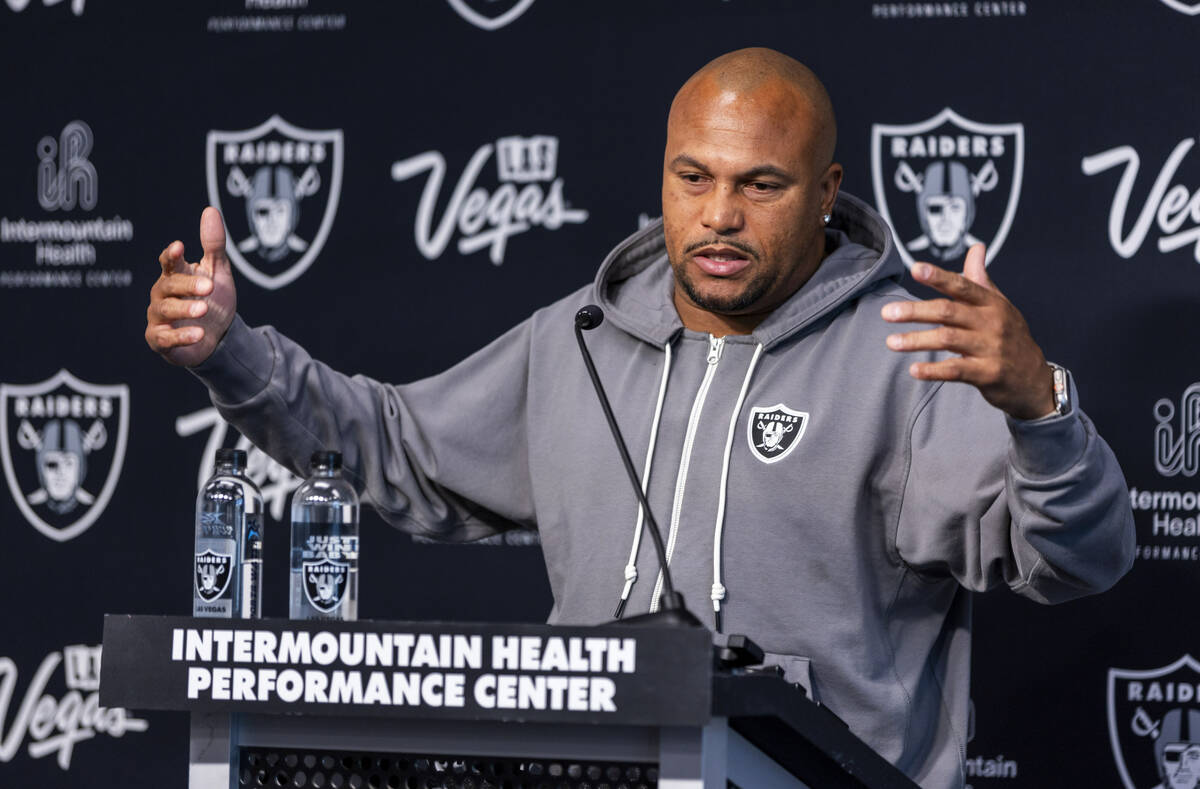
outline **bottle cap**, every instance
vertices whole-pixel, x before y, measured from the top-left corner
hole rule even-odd
[[[334,470],[339,470],[342,466],[342,456],[340,452],[329,450],[321,450],[313,453],[311,457],[310,464],[312,469],[327,468]]]
[[[238,468],[245,468],[247,461],[247,453],[243,450],[228,448],[220,448],[216,450],[215,457],[216,464],[220,465],[225,464],[231,464]]]

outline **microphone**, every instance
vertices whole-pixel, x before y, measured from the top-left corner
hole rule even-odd
[[[607,397],[583,337],[583,331],[593,329],[603,322],[603,311],[597,305],[587,305],[580,309],[575,315],[575,334],[590,378],[597,395],[631,483],[641,504],[663,576],[663,589],[661,597],[661,608],[658,613],[648,614],[616,620],[621,623],[636,625],[651,625],[668,624],[701,627],[701,623],[685,606],[682,595],[674,590],[662,538],[641,485]],[[618,607],[616,616],[620,617],[623,605]]]

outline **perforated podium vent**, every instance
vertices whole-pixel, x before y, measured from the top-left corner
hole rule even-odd
[[[239,760],[239,786],[302,789],[648,789],[658,786],[658,770],[655,764],[556,760],[536,760],[496,757],[303,750],[267,748],[241,748]]]

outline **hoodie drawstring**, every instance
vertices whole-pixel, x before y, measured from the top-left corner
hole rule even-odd
[[[716,633],[722,631],[721,614],[721,602],[726,596],[726,588],[722,583],[722,569],[721,552],[726,504],[728,472],[732,448],[739,418],[749,387],[751,379],[764,346],[760,343],[756,348],[747,370],[739,395],[731,415],[723,459],[718,506],[713,539],[713,582],[711,590],[711,598],[714,610],[715,626]]]
[[[652,424],[642,481],[642,492],[647,494],[652,462],[670,370],[672,357],[671,345],[668,343],[664,345],[664,367]],[[632,546],[628,562],[624,569],[624,586],[614,615],[614,619],[620,619],[637,576],[636,562],[643,530],[645,511],[639,502],[638,513]]]
[[[725,599],[727,590],[722,581],[722,544],[727,495],[729,465],[739,419],[753,375],[763,350],[761,342],[756,348],[748,367],[736,402],[732,411],[724,450],[720,483],[718,505],[713,538],[713,582],[710,595],[714,609],[715,631],[722,632],[721,601]],[[664,348],[665,361],[656,404],[642,480],[642,492],[647,492],[653,458],[671,366],[671,347],[668,343]],[[636,562],[645,520],[644,509],[639,505],[633,542],[628,562],[624,568],[624,584],[614,617],[620,619],[638,576]],[[657,587],[652,600],[652,611],[657,609]]]

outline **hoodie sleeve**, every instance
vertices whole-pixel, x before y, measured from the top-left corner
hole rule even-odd
[[[1029,421],[1013,420],[988,404],[972,386],[948,384],[936,387],[919,405],[910,425],[910,460],[896,536],[898,554],[911,568],[931,577],[950,575],[968,589],[981,591],[1004,583],[1019,594],[1043,603],[1059,602],[1108,589],[1132,566],[1135,548],[1133,517],[1124,478],[1114,455],[1080,407],[1072,380],[1072,413]]]
[[[305,477],[310,455],[319,448],[335,449],[343,453],[345,474],[387,521],[409,532],[445,540],[470,541],[518,526],[534,527],[525,424],[530,322],[526,321],[444,373],[406,385],[387,385],[363,376],[346,376],[311,358],[304,349],[270,327],[250,329],[238,316],[211,357],[192,371],[205,383],[221,415],[268,455]]]

